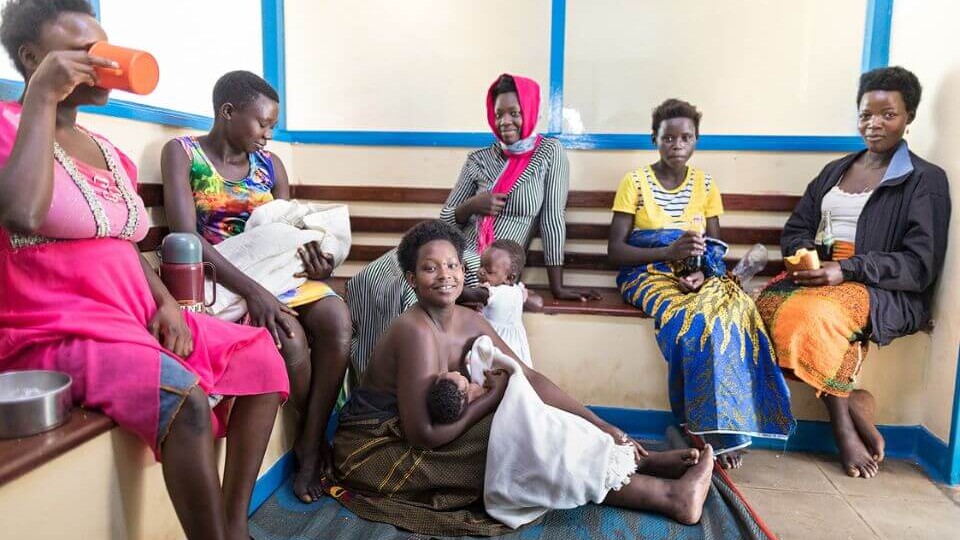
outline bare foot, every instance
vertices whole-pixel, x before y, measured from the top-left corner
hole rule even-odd
[[[326,472],[330,452],[324,452],[330,448],[326,444],[308,451],[296,451],[299,467],[293,482],[293,490],[296,496],[304,503],[310,503],[320,499],[324,494],[320,480]]]
[[[714,457],[711,445],[706,445],[700,453],[698,463],[688,468],[687,472],[680,478],[670,483],[668,498],[671,506],[666,513],[680,523],[690,525],[696,524],[700,519],[705,501],[711,484]]]
[[[877,462],[871,457],[870,453],[864,445],[851,420],[840,426],[835,419],[832,423],[836,442],[839,449],[841,462],[846,474],[852,477],[858,477],[868,479],[876,475],[879,469]]]
[[[723,469],[729,470],[730,469],[738,469],[742,467],[743,461],[743,456],[744,452],[739,450],[733,450],[717,456],[717,461]]]
[[[649,452],[648,456],[641,458],[638,464],[637,473],[663,478],[669,478],[676,479],[682,477],[690,467],[698,463],[701,451],[691,448],[659,452]]]
[[[873,395],[868,391],[859,389],[853,391],[849,398],[849,408],[851,417],[858,433],[864,445],[871,454],[872,458],[878,463],[884,461],[885,441],[875,424],[876,401]]]

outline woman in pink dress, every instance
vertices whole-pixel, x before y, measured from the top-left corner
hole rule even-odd
[[[135,243],[147,234],[146,212],[136,192],[136,169],[129,159],[103,138],[76,125],[77,106],[106,104],[109,90],[97,87],[96,67],[112,67],[112,61],[87,54],[91,44],[108,39],[85,0],[11,0],[3,10],[0,39],[27,83],[21,101],[0,103],[0,237],[0,369],[56,369],[73,376],[73,400],[82,406],[99,409],[142,439],[160,460],[171,499],[187,537],[209,539],[248,538],[246,511],[279,405],[290,391],[283,362],[266,330],[236,325],[180,311],[176,302],[140,255]],[[228,435],[226,462],[222,487],[218,474],[212,438]]]

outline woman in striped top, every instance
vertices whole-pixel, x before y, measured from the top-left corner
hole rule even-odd
[[[718,187],[709,175],[686,165],[696,147],[701,114],[690,103],[669,99],[653,111],[653,140],[660,152],[660,161],[627,174],[622,180],[615,199],[608,248],[610,260],[621,268],[617,281],[625,300],[654,318],[658,344],[669,365],[668,383],[671,407],[678,420],[712,444],[723,467],[735,468],[741,465],[740,449],[750,444],[752,436],[786,439],[794,427],[785,381],[774,360],[774,351],[754,303],[727,274],[722,258],[728,248],[720,239],[719,215],[724,212]]]
[[[486,291],[478,286],[477,272],[480,262],[480,253],[496,239],[510,239],[528,247],[538,228],[543,242],[545,263],[552,294],[559,299],[586,300],[600,297],[595,291],[564,287],[562,270],[565,235],[565,210],[569,181],[569,167],[560,141],[534,134],[539,110],[539,85],[531,79],[503,74],[490,87],[487,97],[488,123],[498,140],[490,146],[470,153],[440,215],[441,219],[461,229],[471,247],[465,252],[466,288],[460,301],[485,303]],[[363,373],[378,338],[394,319],[416,302],[416,297],[399,266],[394,249],[368,265],[347,283],[347,298],[354,329],[351,353],[354,370],[358,376]]]

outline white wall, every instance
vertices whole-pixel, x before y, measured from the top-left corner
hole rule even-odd
[[[960,50],[946,39],[956,31],[955,22],[960,19],[960,4],[950,0],[896,0],[894,6],[890,64],[904,66],[916,73],[924,88],[918,118],[911,126],[907,138],[913,151],[944,168],[950,181],[953,213],[947,259],[937,295],[934,316],[936,323],[929,356],[924,363],[913,357],[905,357],[900,360],[925,372],[924,395],[926,399],[924,424],[939,437],[947,439],[949,434],[960,339],[960,290],[955,282],[960,269],[960,187],[960,154],[957,150],[960,132]]]

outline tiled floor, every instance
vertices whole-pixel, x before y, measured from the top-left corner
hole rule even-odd
[[[960,539],[960,488],[951,489],[933,482],[914,464],[905,461],[888,459],[883,463],[880,474],[871,480],[848,478],[832,456],[756,450],[745,456],[744,468],[730,474],[749,502],[781,540],[884,539],[895,540],[918,539]]]

